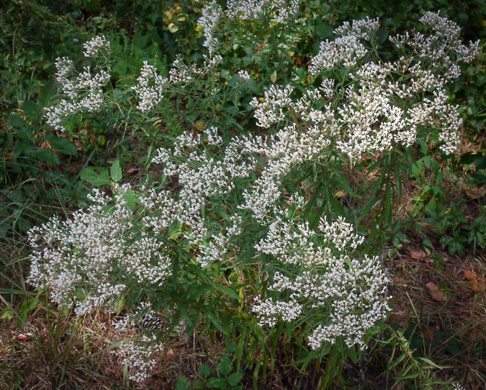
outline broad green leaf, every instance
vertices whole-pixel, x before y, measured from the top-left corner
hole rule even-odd
[[[111,180],[112,179],[115,183],[118,183],[122,178],[122,171],[120,165],[119,159],[116,159],[114,163],[112,165],[110,169]]]
[[[61,153],[65,155],[76,156],[78,155],[78,153],[74,143],[66,138],[60,138],[53,135],[44,135],[46,136],[39,137],[37,141],[40,142],[47,141],[51,144],[52,148]]]
[[[121,60],[122,61],[118,61],[113,68],[113,72],[116,74],[120,75],[124,75],[126,74],[128,69],[127,65],[125,61]]]
[[[202,381],[197,380],[193,382],[192,383],[192,388],[195,389],[206,389],[206,383]]]
[[[24,119],[18,116],[16,116],[10,121],[10,125],[18,136],[20,138],[25,141],[27,141],[33,144],[35,140],[34,135],[30,126]]]
[[[325,39],[331,37],[333,34],[333,28],[329,23],[325,22],[321,22],[315,27],[314,31],[317,36],[321,39]]]
[[[225,378],[210,378],[206,383],[207,387],[209,388],[226,389],[228,384]]]
[[[51,141],[54,149],[65,155],[76,156],[78,155],[78,152],[73,142],[65,138],[60,138],[56,137]]]
[[[211,375],[211,370],[210,366],[207,363],[203,363],[199,368],[198,372],[201,377],[205,379]]]
[[[48,82],[41,91],[39,95],[38,101],[38,105],[41,107],[46,107],[53,96],[56,95],[57,91],[57,87],[56,83],[53,79],[52,81]]]
[[[244,375],[244,373],[243,372],[240,372],[236,373],[232,373],[228,378],[228,382],[231,386],[235,386],[243,379]]]
[[[231,359],[227,356],[223,356],[221,359],[220,363],[217,366],[218,371],[220,374],[225,376],[230,374],[233,369],[233,365]]]
[[[36,149],[35,154],[36,158],[42,161],[56,165],[60,163],[59,159],[55,153],[53,151],[49,150],[41,149]]]
[[[191,383],[187,378],[183,376],[179,376],[177,379],[175,389],[178,390],[190,390],[191,388]]]
[[[109,173],[106,169],[102,168],[91,167],[87,167],[82,171],[81,175],[81,179],[86,181],[96,186],[110,185]]]
[[[39,108],[37,104],[30,100],[28,100],[23,102],[23,111],[28,115],[32,122],[34,122],[37,120],[39,112]]]

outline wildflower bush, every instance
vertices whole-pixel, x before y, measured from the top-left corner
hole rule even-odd
[[[152,137],[145,161],[154,175],[139,185],[123,183],[119,165],[87,181],[111,186],[93,190],[88,205],[65,220],[56,217],[28,232],[32,251],[29,281],[35,287],[49,289],[51,300],[62,306],[72,306],[79,317],[101,307],[116,314],[115,324],[121,334],[139,328],[140,340],[122,342],[121,351],[133,380],[142,382],[156,365],[154,360],[166,341],[181,326],[190,334],[209,330],[223,333],[231,356],[246,366],[274,364],[276,343],[282,338],[297,348],[293,366],[328,359],[330,371],[334,360],[357,360],[390,312],[389,280],[386,269],[386,233],[391,228],[394,206],[401,194],[401,180],[410,173],[420,143],[444,156],[454,154],[461,141],[462,116],[451,98],[450,85],[461,76],[461,64],[473,62],[480,52],[479,41],[464,45],[458,25],[437,13],[426,12],[416,30],[386,37],[377,17],[343,22],[320,45],[307,64],[296,64],[296,55],[307,39],[300,23],[310,11],[298,1],[229,1],[225,7],[214,1],[205,5],[198,23],[207,53],[199,64],[178,58],[168,70],[157,66],[157,61],[147,59],[138,73],[114,78],[115,51],[106,36],[97,36],[84,44],[84,66],[80,67],[78,59],[59,58],[56,63],[59,100],[45,110],[47,124],[57,132],[71,134],[76,118],[106,118]]]

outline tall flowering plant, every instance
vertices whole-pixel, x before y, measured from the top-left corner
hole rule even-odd
[[[346,23],[335,30],[336,39],[324,41],[308,68],[315,82],[297,96],[292,85],[269,87],[262,97],[251,100],[257,127],[265,130],[265,135],[245,134],[230,136],[234,131],[204,122],[202,132],[185,132],[160,149],[151,160],[163,178],[139,188],[116,186],[113,198],[95,190],[91,198],[92,205],[63,221],[57,217],[31,231],[32,259],[31,284],[49,289],[53,300],[62,305],[74,305],[77,315],[84,315],[97,306],[127,314],[117,328],[125,330],[141,319],[162,315],[161,329],[172,329],[182,320],[192,331],[200,320],[243,343],[236,357],[243,359],[245,335],[252,331],[263,350],[268,347],[262,329],[276,341],[283,326],[302,339],[313,357],[325,355],[337,347],[342,356],[357,356],[390,310],[387,277],[381,248],[377,248],[372,233],[365,237],[344,215],[356,217],[336,201],[337,188],[355,196],[360,187],[348,182],[342,173],[345,167],[370,172],[379,167],[380,173],[368,189],[372,200],[365,203],[357,224],[380,202],[391,218],[391,176],[397,172],[396,157],[405,155],[418,138],[430,138],[443,153],[450,154],[459,146],[461,119],[456,107],[450,103],[446,85],[460,75],[459,61],[470,62],[479,53],[479,44],[462,45],[457,25],[435,13],[428,13],[420,20],[429,27],[430,34],[410,33],[389,37],[398,53],[388,62],[378,56],[376,35],[380,20],[368,19]],[[233,2],[225,14],[215,1],[204,9],[201,22],[210,52],[202,68],[177,61],[166,78],[152,65],[145,63],[132,90],[142,119],[150,120],[165,100],[191,93],[213,110],[208,119],[218,123],[218,110],[209,93],[241,88],[253,76],[246,70],[233,75],[236,81],[220,88],[222,56],[215,55],[219,42],[214,35],[221,23],[249,20],[271,14],[276,23],[285,23],[285,16],[299,11],[295,1],[288,9],[271,7],[280,2],[257,2],[261,9],[248,2]],[[57,75],[68,98],[50,109],[49,123],[58,128],[65,113],[74,114],[83,107],[93,111],[103,104],[102,84],[108,75],[68,77],[70,60],[61,59]],[[131,343],[123,349],[132,368],[134,380],[143,380],[154,363],[140,363],[158,353],[168,332],[149,328],[140,342],[147,348]],[[110,47],[101,37],[91,41],[87,56]],[[88,96],[82,97],[77,91],[88,84]],[[83,98],[94,104],[87,107]]]

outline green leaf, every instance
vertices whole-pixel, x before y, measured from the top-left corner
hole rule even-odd
[[[109,174],[107,170],[103,168],[91,167],[87,167],[82,171],[81,175],[81,179],[96,186],[110,185]]]
[[[36,158],[42,161],[53,164],[57,164],[56,165],[60,163],[59,159],[55,153],[53,151],[49,150],[41,149],[36,149],[35,154]]]
[[[217,284],[215,284],[216,289],[220,290],[220,291],[234,299],[239,300],[241,299],[237,293],[232,289],[228,287]]]
[[[275,71],[271,74],[270,79],[273,82],[271,83],[276,83],[277,77],[277,71]]]
[[[206,383],[202,381],[197,380],[192,383],[192,388],[195,389],[206,389]]]
[[[438,369],[442,369],[441,370],[445,367],[442,367],[438,365],[429,359],[421,357],[418,357],[418,359],[423,361],[428,364]]]
[[[325,39],[331,37],[333,34],[333,28],[330,24],[326,22],[322,22],[315,27],[314,31],[317,36],[321,39]]]
[[[232,386],[236,386],[242,380],[244,376],[244,373],[242,372],[237,372],[239,373],[234,373],[228,376],[228,383]]]
[[[199,368],[199,370],[198,371],[200,376],[205,379],[211,375],[211,370],[210,366],[206,363],[203,363]]]
[[[183,376],[179,376],[177,379],[176,384],[176,390],[190,390],[191,388],[191,383],[187,378]]]
[[[0,317],[0,319],[6,319],[10,320],[12,319],[14,315],[13,311],[7,308],[6,308],[1,312]]]
[[[73,156],[77,156],[78,152],[73,142],[65,138],[60,138],[56,137],[51,140],[51,141],[53,148],[61,153],[65,155]]]
[[[135,192],[133,190],[129,190],[125,192],[124,191],[123,196],[124,200],[127,202],[127,206],[130,210],[134,211],[137,204],[138,203],[139,203]]]
[[[25,141],[32,143],[34,143],[35,140],[34,135],[30,126],[24,119],[18,116],[15,116],[9,123],[12,128],[19,138]]]
[[[209,388],[227,389],[227,382],[225,378],[211,378],[206,382],[206,386]]]
[[[38,302],[38,298],[37,297],[24,302],[19,311],[18,313],[20,317],[21,318],[25,321],[27,317],[27,314],[32,311],[37,307]]]
[[[36,122],[39,112],[39,108],[36,103],[30,100],[28,100],[23,102],[23,111],[28,115],[32,122]]]
[[[223,356],[221,359],[220,363],[217,366],[218,372],[222,375],[229,375],[233,369],[233,365],[231,359],[227,356]]]
[[[39,142],[48,141],[55,150],[65,155],[77,156],[78,154],[77,150],[73,142],[65,138],[60,138],[53,135],[44,135],[46,136],[39,137],[37,141]]]
[[[126,74],[128,69],[125,61],[121,60],[122,61],[118,61],[113,68],[113,72],[116,74],[120,75],[124,75]]]
[[[47,83],[41,91],[39,95],[38,102],[39,106],[43,107],[47,106],[50,100],[57,92],[57,87],[56,83],[53,79],[51,82]]]
[[[118,183],[122,178],[122,171],[120,165],[119,159],[116,159],[114,163],[112,165],[110,171],[111,179],[116,183]]]

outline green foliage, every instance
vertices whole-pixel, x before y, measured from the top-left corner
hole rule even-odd
[[[243,389],[243,387],[240,383],[244,376],[244,372],[240,371],[233,372],[234,367],[231,358],[228,356],[223,356],[217,366],[213,376],[211,368],[208,363],[203,363],[199,368],[198,373],[202,380],[189,381],[188,379],[181,375],[177,380],[176,385],[176,389],[181,390],[214,388],[215,389],[235,389],[233,390]]]
[[[136,98],[132,90],[145,59],[165,78],[174,70],[173,63],[179,57],[189,73],[194,65],[202,69],[207,51],[197,20],[201,15],[201,3],[189,0],[178,2],[119,2],[78,1],[60,2],[24,1],[7,4],[0,14],[0,48],[6,55],[0,60],[1,84],[5,106],[0,133],[0,197],[0,238],[10,243],[13,235],[22,235],[54,213],[68,214],[67,210],[87,204],[86,195],[92,186],[114,194],[123,182],[176,192],[180,183],[163,175],[151,161],[159,147],[169,147],[177,136],[189,131],[195,134],[216,125],[227,144],[234,135],[262,133],[253,116],[252,97],[261,97],[269,85],[292,85],[296,99],[323,80],[321,76],[315,78],[307,71],[309,60],[318,52],[320,41],[334,38],[333,30],[342,21],[380,15],[383,24],[376,36],[376,50],[363,62],[391,58],[388,36],[412,25],[425,10],[438,10],[465,26],[465,39],[484,38],[484,4],[479,1],[417,1],[392,4],[382,1],[309,1],[301,5],[298,16],[284,25],[263,18],[246,23],[229,19],[216,34],[222,43],[214,54],[222,55],[221,73],[196,75],[193,83],[168,87],[162,100],[152,112],[142,113],[136,109]],[[318,316],[310,316],[304,321],[263,330],[249,310],[254,295],[271,296],[270,281],[285,268],[266,257],[255,259],[255,241],[267,231],[251,221],[237,242],[242,254],[235,262],[235,253],[227,253],[225,261],[205,271],[192,259],[200,249],[184,240],[185,226],[174,224],[162,237],[173,260],[172,276],[164,288],[152,285],[139,289],[135,280],[131,281],[129,292],[117,301],[116,313],[124,313],[142,301],[151,301],[153,310],[167,313],[168,335],[183,319],[189,334],[220,335],[225,340],[226,354],[214,368],[205,363],[199,367],[200,380],[177,379],[177,388],[242,388],[243,372],[251,373],[255,389],[281,367],[292,373],[315,371],[319,388],[349,384],[342,372],[348,362],[358,363],[364,354],[356,347],[348,348],[341,338],[316,353],[306,345],[309,334],[308,323],[321,321]],[[315,231],[322,216],[331,220],[341,215],[357,225],[360,233],[366,235],[369,245],[358,254],[378,252],[389,242],[401,249],[417,234],[428,252],[446,249],[450,255],[475,254],[486,247],[486,209],[471,217],[467,213],[468,203],[451,197],[449,173],[478,188],[486,184],[486,146],[449,159],[439,152],[432,133],[432,146],[426,147],[428,137],[423,134],[420,149],[412,147],[364,157],[350,168],[346,156],[333,149],[323,160],[300,165],[285,177],[282,188],[285,194],[304,193],[307,205],[301,210],[290,208],[284,199],[282,205],[291,217],[303,219]],[[98,65],[95,60],[81,58],[82,42],[103,33],[112,44],[112,56],[105,61],[112,74],[103,91],[106,105],[98,113],[84,112],[66,118],[64,133],[45,125],[45,108],[63,100],[63,94],[52,80],[55,57],[70,56],[77,67]],[[473,144],[483,135],[485,122],[484,63],[463,66],[465,73],[451,85],[451,101],[460,105],[466,139]],[[415,357],[412,338],[393,328],[384,345],[392,350],[389,371],[395,375],[395,382],[412,386],[432,386],[434,363],[425,357]],[[205,221],[214,231],[226,224],[242,198],[242,190],[250,185],[253,177],[238,181],[238,189],[225,198],[210,199],[205,206]],[[396,218],[404,188],[415,188],[408,218]],[[123,194],[132,212],[140,217],[144,213],[137,190]],[[42,302],[36,297],[19,304],[18,316],[24,320]],[[343,87],[354,82],[344,71],[326,75],[338,79]],[[4,290],[12,297],[23,288],[23,282]],[[377,326],[367,333],[366,344],[383,329]],[[14,311],[5,308],[0,318],[13,319]],[[280,124],[264,131],[267,137],[284,127]],[[247,71],[251,79],[242,83],[238,71]],[[208,153],[217,160],[222,151],[208,148]],[[75,294],[86,299],[90,294],[80,289]],[[16,267],[8,262],[8,273]],[[290,267],[290,273],[298,274],[298,269]]]

